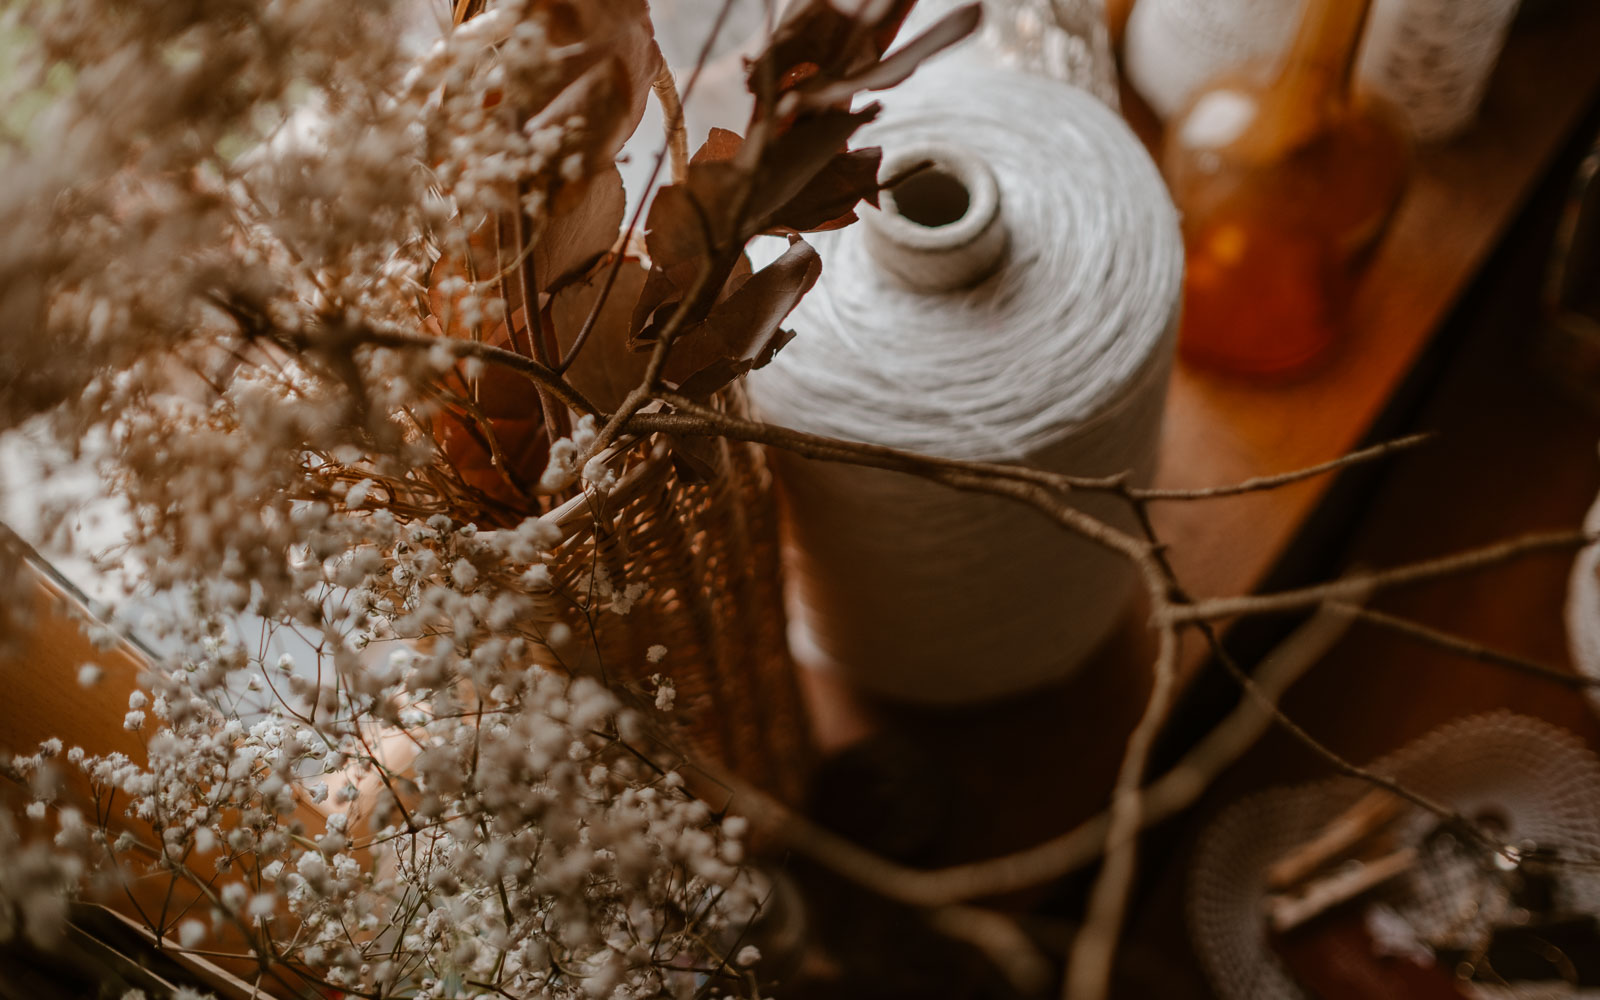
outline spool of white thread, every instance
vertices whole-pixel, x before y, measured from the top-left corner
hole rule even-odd
[[[958,459],[1008,461],[1071,474],[1152,474],[1180,297],[1182,250],[1176,215],[1154,164],[1120,118],[1085,92],[1046,79],[968,65],[935,79],[923,74],[889,95],[884,115],[860,140],[885,147],[885,177],[901,165],[931,158],[935,165],[896,187],[861,225],[817,237],[823,276],[789,320],[797,337],[749,385],[762,417],[787,427]],[[802,665],[842,671],[865,687],[896,698],[931,703],[964,703],[1018,692],[1066,676],[1117,622],[1132,589],[1128,563],[1012,500],[953,490],[898,473],[777,455],[773,459],[785,501],[791,645]],[[1083,495],[1081,508],[1115,522],[1128,513],[1110,497]]]

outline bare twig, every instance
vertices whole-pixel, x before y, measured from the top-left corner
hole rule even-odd
[[[1335,606],[1344,608],[1360,620],[1474,660],[1508,668],[1570,688],[1581,690],[1600,686],[1600,679],[1576,674],[1485,646],[1446,632],[1428,627],[1401,617],[1366,608],[1357,608],[1337,602]]]
[[[1213,487],[1181,489],[1146,488],[1130,488],[1127,493],[1134,499],[1148,501],[1194,500],[1231,497],[1247,493],[1271,490],[1355,465],[1369,463],[1400,451],[1412,449],[1433,439],[1430,433],[1421,433],[1392,440],[1364,449],[1352,452],[1338,458],[1290,472],[1247,479],[1235,484]]]
[[[1110,827],[1110,812],[1102,813],[1068,832],[1021,851],[973,863],[933,870],[912,869],[887,860],[797,815],[771,797],[712,764],[697,762],[696,769],[706,771],[718,789],[733,791],[732,808],[793,849],[874,892],[909,905],[938,908],[969,899],[1008,894],[1058,878],[1082,868],[1100,856]],[[1142,791],[1141,826],[1149,826],[1171,817],[1196,800],[1210,782],[1257,740],[1272,718],[1255,700],[1246,699],[1165,775]],[[1292,634],[1264,660],[1258,671],[1258,691],[1274,702],[1347,631],[1352,617],[1347,609],[1326,608]]]
[[[713,436],[762,444],[823,461],[836,461],[926,476],[949,475],[967,479],[989,477],[1033,485],[1059,492],[1074,490],[1115,490],[1125,476],[1076,477],[1010,464],[947,459],[874,444],[827,437],[734,416],[670,392],[662,392],[656,397],[672,405],[675,413],[640,413],[628,420],[628,430],[639,433],[659,432],[688,435]]]
[[[1188,495],[1135,493],[1121,476],[1085,481],[1020,467],[939,459],[879,446],[836,440],[736,418],[664,392],[657,397],[675,407],[675,413],[638,414],[628,420],[628,429],[734,437],[788,450],[806,457],[901,471],[957,488],[1008,496],[1026,503],[1060,523],[1133,559],[1143,570],[1164,652],[1158,657],[1155,687],[1122,761],[1111,813],[1034,849],[987,862],[932,872],[919,872],[888,863],[824,831],[784,819],[797,847],[823,857],[835,870],[891,897],[926,906],[1037,883],[1093,857],[1095,850],[1083,845],[1103,836],[1107,859],[1091,901],[1090,918],[1075,945],[1067,987],[1069,996],[1095,997],[1103,994],[1134,868],[1134,835],[1146,822],[1146,800],[1139,786],[1151,741],[1165,716],[1175,681],[1176,625],[1198,625],[1264,717],[1273,719],[1343,773],[1385,788],[1447,819],[1458,820],[1444,807],[1343,759],[1281,714],[1273,699],[1226,654],[1213,630],[1183,590],[1149,524],[1147,503],[1164,499],[1193,499],[1274,487],[1414,446],[1420,439],[1406,439],[1296,472]],[[1557,541],[1536,540],[1342,581],[1330,587],[1242,600],[1245,613],[1253,613],[1259,600],[1289,608],[1312,604],[1310,595],[1353,598],[1380,587],[1476,567],[1533,548],[1573,544],[1571,535]],[[1148,537],[1137,540],[1097,520],[1072,518],[1065,494],[1074,489],[1110,490],[1126,498],[1139,514]],[[1174,801],[1195,793],[1197,771],[1185,771],[1167,787]],[[1208,752],[1237,752],[1237,737],[1209,746]]]
[[[953,939],[967,942],[982,952],[1001,973],[1019,996],[1035,995],[1049,985],[1054,971],[1048,959],[1011,917],[992,911],[958,904],[928,910],[924,917],[932,928]]]
[[[1115,949],[1134,875],[1132,839],[1139,829],[1139,798],[1114,799],[1112,816],[1106,831],[1106,862],[1094,883],[1086,922],[1075,942],[1063,990],[1067,1000],[1098,1000],[1107,994]],[[1231,656],[1208,620],[1194,622],[1215,655],[1241,687],[1278,724],[1342,773],[1359,777],[1462,827],[1466,823],[1446,808],[1396,782],[1348,762],[1294,723]],[[1149,500],[1132,496],[1130,490],[1123,491],[1152,550],[1152,558],[1165,584],[1165,592],[1152,594],[1157,610],[1152,617],[1161,623],[1164,610],[1192,606],[1192,599],[1183,586],[1155,530],[1149,511]],[[1163,670],[1158,656],[1155,684],[1146,707],[1146,718],[1168,697],[1162,690]],[[1140,753],[1136,732],[1123,759],[1123,774]],[[1130,819],[1119,825],[1117,811],[1120,802],[1125,802]],[[1160,625],[1163,644],[1173,627],[1168,620]],[[1367,584],[1355,592],[1363,601],[1372,588]],[[1119,795],[1126,793],[1119,776]]]
[[[1374,591],[1451,576],[1495,566],[1530,554],[1579,548],[1596,540],[1594,536],[1578,530],[1530,534],[1507,541],[1439,558],[1340,579],[1329,583],[1271,594],[1211,599],[1168,609],[1165,620],[1175,623],[1208,621],[1245,615],[1266,614],[1298,610],[1329,601],[1348,600],[1368,588]]]
[[[1279,727],[1338,772],[1387,790],[1446,821],[1461,826],[1468,835],[1475,835],[1477,831],[1446,807],[1386,777],[1345,759],[1282,712],[1275,699],[1262,690],[1256,679],[1243,668],[1223,644],[1211,621],[1198,618],[1192,623],[1205,639],[1214,657],[1242,689],[1248,700],[1253,700]],[[1147,502],[1134,500],[1133,505],[1143,533],[1154,546],[1154,556],[1168,583],[1167,607],[1179,610],[1192,609],[1195,604],[1179,579],[1164,547],[1160,545],[1150,516]],[[1383,584],[1381,577],[1403,573],[1408,568],[1402,567],[1383,574],[1355,574],[1340,582],[1346,603],[1361,605]],[[1445,563],[1456,557],[1446,557]],[[1153,617],[1162,617],[1158,611]]]
[[[1165,625],[1160,627],[1152,690],[1142,716],[1129,739],[1115,785],[1106,836],[1106,856],[1090,896],[1085,924],[1073,942],[1062,995],[1070,1000],[1094,1000],[1105,995],[1137,857],[1137,836],[1143,815],[1140,788],[1150,749],[1168,713],[1176,684],[1178,640],[1176,627]]]
[[[365,328],[349,334],[347,346],[364,346],[411,350],[444,350],[456,359],[473,358],[508,369],[527,378],[536,385],[547,390],[565,404],[581,414],[600,416],[600,410],[580,392],[549,368],[517,353],[477,341]],[[299,335],[283,334],[289,342],[302,349],[317,346],[317,341]]]
[[[1225,719],[1214,728],[1165,775],[1147,788],[1144,808],[1147,825],[1163,820],[1191,804],[1225,768],[1238,759],[1264,732],[1274,719],[1270,710],[1257,699],[1245,698]],[[1253,674],[1257,690],[1269,705],[1276,705],[1280,696],[1348,632],[1356,609],[1352,604],[1326,605],[1264,658]]]
[[[1062,495],[1081,483],[1110,484],[1114,479],[1082,480],[1018,466],[936,458],[898,449],[822,437],[734,417],[671,394],[658,395],[681,412],[673,413],[637,413],[626,420],[627,429],[642,433],[651,431],[730,438],[766,444],[807,457],[909,473],[961,490],[1005,496],[1029,504],[1067,528],[1107,548],[1124,554],[1146,570],[1148,584],[1154,583],[1149,544],[1071,506]]]

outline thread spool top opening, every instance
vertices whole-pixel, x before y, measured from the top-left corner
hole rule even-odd
[[[978,153],[955,144],[922,143],[889,154],[880,173],[903,178],[885,189],[880,198],[881,210],[864,212],[865,236],[871,255],[880,268],[905,285],[924,291],[950,291],[975,284],[999,267],[1008,238],[1000,213],[1000,194],[993,172]]]
[[[892,201],[893,210],[910,221],[929,228],[943,227],[957,222],[966,215],[971,204],[971,194],[960,178],[935,162],[888,188],[886,193]]]

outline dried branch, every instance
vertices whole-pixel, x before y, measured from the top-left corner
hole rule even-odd
[[[1091,893],[1085,923],[1073,943],[1062,995],[1070,1000],[1094,1000],[1105,995],[1137,858],[1137,835],[1142,823],[1141,785],[1150,750],[1171,705],[1176,682],[1178,642],[1177,630],[1169,624],[1159,627],[1159,646],[1154,667],[1153,687],[1142,716],[1129,739],[1117,777],[1105,839],[1107,853]]]
[[[1034,507],[1065,526],[1131,557],[1141,566],[1164,648],[1157,661],[1155,687],[1122,761],[1111,814],[1033,849],[978,864],[922,873],[888,863],[826,832],[778,813],[771,815],[791,836],[791,843],[863,885],[902,901],[929,906],[988,893],[1000,893],[1053,878],[1095,856],[1093,842],[1103,836],[1107,859],[1091,901],[1090,918],[1075,945],[1067,987],[1071,996],[1095,997],[1103,993],[1133,871],[1133,835],[1147,822],[1139,782],[1150,742],[1171,699],[1176,624],[1196,624],[1255,707],[1253,714],[1233,716],[1238,726],[1257,726],[1258,715],[1275,721],[1339,772],[1384,788],[1454,823],[1462,823],[1449,809],[1337,755],[1288,718],[1276,706],[1275,697],[1232,660],[1207,620],[1194,610],[1225,602],[1194,603],[1183,589],[1150,526],[1146,504],[1160,499],[1200,499],[1214,494],[1204,490],[1195,496],[1137,495],[1122,477],[1082,482],[1020,467],[930,458],[885,447],[835,440],[732,417],[669,394],[662,395],[678,412],[640,414],[628,421],[630,430],[727,436],[765,444],[808,457],[899,471],[959,488],[1010,496]],[[1583,536],[1564,535],[1534,538],[1378,574],[1355,576],[1326,587],[1234,600],[1244,606],[1238,613],[1255,613],[1263,602],[1270,609],[1307,607],[1317,597],[1361,598],[1378,588],[1484,566],[1530,550],[1578,544]],[[1116,491],[1133,505],[1148,533],[1142,542],[1091,518],[1087,525],[1063,516],[1064,494],[1074,487]],[[1239,484],[1242,490],[1271,488],[1354,463],[1374,460],[1420,441],[1409,437],[1303,471]],[[1202,756],[1195,771],[1179,772],[1164,795],[1195,794],[1194,779],[1211,767]],[[1206,753],[1233,752],[1241,737],[1230,735],[1207,747]]]
[[[1054,971],[1047,958],[1011,917],[992,911],[958,904],[929,909],[924,918],[932,928],[953,939],[967,942],[982,952],[1001,973],[1016,993],[1022,996],[1037,995],[1048,986]]]
[[[1146,488],[1129,488],[1127,492],[1130,498],[1143,501],[1195,500],[1231,497],[1253,492],[1268,491],[1355,465],[1366,464],[1399,452],[1410,450],[1433,439],[1432,433],[1420,433],[1388,441],[1321,463],[1290,472],[1247,479],[1235,484],[1212,487],[1180,489]]]
[[[934,458],[909,451],[818,436],[732,416],[666,392],[657,397],[673,405],[679,413],[637,413],[627,420],[626,429],[639,433],[657,432],[724,437],[769,445],[806,457],[907,473],[960,490],[1005,496],[1029,504],[1064,527],[1125,556],[1146,571],[1146,584],[1153,584],[1158,576],[1148,544],[1071,506],[1063,495],[1084,484],[1110,489],[1117,478],[1081,479],[1009,465]]]
[[[539,388],[547,391],[580,414],[599,416],[599,409],[548,366],[515,352],[474,340],[442,337],[367,326],[323,330],[316,335],[270,325],[265,317],[244,310],[220,297],[211,300],[236,320],[244,334],[252,339],[270,340],[296,352],[347,352],[362,346],[401,350],[444,351],[457,360],[473,358],[505,368],[523,376]]]
[[[1166,610],[1165,620],[1175,623],[1209,621],[1246,615],[1269,614],[1304,609],[1327,601],[1347,601],[1366,590],[1379,591],[1399,586],[1447,577],[1491,567],[1535,553],[1575,549],[1594,542],[1597,536],[1579,530],[1529,534],[1515,539],[1434,559],[1365,574],[1350,576],[1329,583],[1271,594],[1210,599]]]
[[[1600,686],[1600,679],[1572,673],[1525,658],[1487,647],[1447,632],[1431,628],[1403,618],[1368,608],[1359,608],[1336,601],[1333,606],[1343,609],[1360,620],[1474,660],[1508,668],[1575,690],[1584,690]]]
[[[716,786],[732,790],[734,809],[789,846],[868,889],[908,905],[940,908],[964,900],[1012,893],[1068,875],[1100,857],[1110,825],[1110,812],[1102,813],[1066,833],[1022,851],[974,863],[933,870],[914,869],[883,859],[794,813],[764,793],[713,766],[699,761],[696,767],[713,775]],[[1169,818],[1196,800],[1208,784],[1260,737],[1272,715],[1248,698],[1166,774],[1142,791],[1141,826],[1146,827]],[[1256,675],[1260,691],[1274,701],[1347,631],[1352,616],[1346,608],[1322,610],[1269,654]]]

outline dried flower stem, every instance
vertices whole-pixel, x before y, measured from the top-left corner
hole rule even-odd
[[[672,71],[664,65],[653,83],[653,91],[662,105],[665,121],[666,139],[670,157],[673,179],[675,183],[684,183],[688,177],[689,161],[688,141],[683,107]]]

